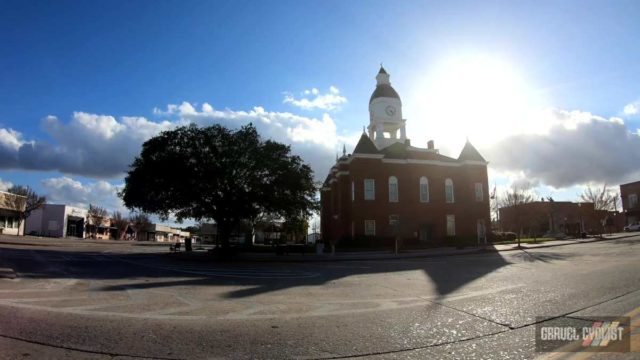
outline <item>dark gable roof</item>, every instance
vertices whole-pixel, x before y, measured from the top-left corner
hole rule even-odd
[[[467,141],[458,158],[458,160],[464,160],[479,161],[486,162],[486,161],[481,155],[475,147],[468,141]]]
[[[377,148],[369,137],[364,133],[363,133],[356,146],[354,150],[354,155],[355,153],[368,154],[378,154],[379,152]]]
[[[381,84],[376,86],[376,88],[372,94],[370,99],[370,103],[376,98],[382,97],[395,98],[400,99],[400,98],[398,94],[392,86],[388,84]]]
[[[381,151],[385,156],[385,158],[394,159],[406,159],[407,157],[407,145],[402,143],[395,143],[393,144],[388,146],[381,150]]]
[[[386,70],[384,69],[382,65],[380,67],[379,74],[387,74]]]
[[[331,172],[330,172],[325,179],[325,181],[323,183],[323,187],[327,187],[329,186],[329,182],[331,178]]]

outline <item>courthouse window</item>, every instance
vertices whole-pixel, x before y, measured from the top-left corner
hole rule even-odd
[[[420,189],[419,187],[420,193],[420,202],[424,203],[429,202],[429,194],[428,179],[425,177],[421,177],[420,180]]]
[[[454,201],[454,190],[453,183],[451,179],[446,179],[445,182],[445,201],[448,203],[453,203]]]
[[[389,179],[389,202],[398,202],[398,182],[396,177],[392,176]]]
[[[447,215],[447,236],[455,236],[455,216],[453,215]]]
[[[483,188],[482,183],[475,183],[475,197],[476,201],[483,201]]]
[[[351,195],[352,203],[355,199],[355,184],[352,180],[351,187]]]
[[[365,235],[371,236],[375,236],[375,220],[365,220]]]
[[[364,195],[364,199],[367,200],[375,200],[375,183],[374,179],[365,179],[364,182],[364,189],[365,187]]]

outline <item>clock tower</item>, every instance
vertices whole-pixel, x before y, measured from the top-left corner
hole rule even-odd
[[[381,65],[379,72],[376,77],[377,85],[370,99],[369,107],[370,121],[368,128],[368,133],[369,137],[374,143],[378,149],[381,149],[398,142],[403,143],[407,140],[406,135],[405,124],[406,120],[402,119],[402,104],[398,94],[391,85],[389,79],[389,75]]]

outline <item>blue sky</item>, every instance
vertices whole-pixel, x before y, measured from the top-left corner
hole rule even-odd
[[[367,106],[380,61],[384,63],[403,102],[409,137],[418,146],[433,138],[444,153],[456,156],[467,136],[491,162],[491,182],[504,187],[527,179],[539,194],[572,200],[586,183],[619,183],[639,179],[640,150],[638,109],[640,97],[640,51],[638,47],[640,2],[634,1],[504,1],[497,2],[431,1],[69,1],[44,2],[0,0],[0,149],[0,178],[2,183],[25,184],[49,195],[50,201],[75,203],[102,202],[113,209],[120,206],[113,193],[123,181],[123,173],[144,140],[161,130],[189,122],[238,126],[253,120],[265,135],[290,144],[314,166],[321,178],[343,143],[349,148],[368,120]]]

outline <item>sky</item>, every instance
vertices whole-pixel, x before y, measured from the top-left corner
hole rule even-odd
[[[530,184],[538,196],[551,196],[557,200],[575,201],[587,184],[616,186],[640,179],[640,47],[636,46],[640,32],[639,1],[210,1],[0,1],[0,190],[15,184],[29,186],[46,195],[49,202],[85,206],[91,203],[127,213],[117,195],[127,170],[144,141],[162,131],[190,123],[205,125],[216,123],[235,128],[252,122],[264,137],[287,143],[312,166],[318,179],[324,178],[344,144],[350,153],[368,120],[368,101],[382,62],[403,102],[403,117],[407,119],[407,135],[415,146],[424,146],[431,138],[442,153],[456,158],[468,138],[489,162],[490,186],[503,190],[515,184]]]

